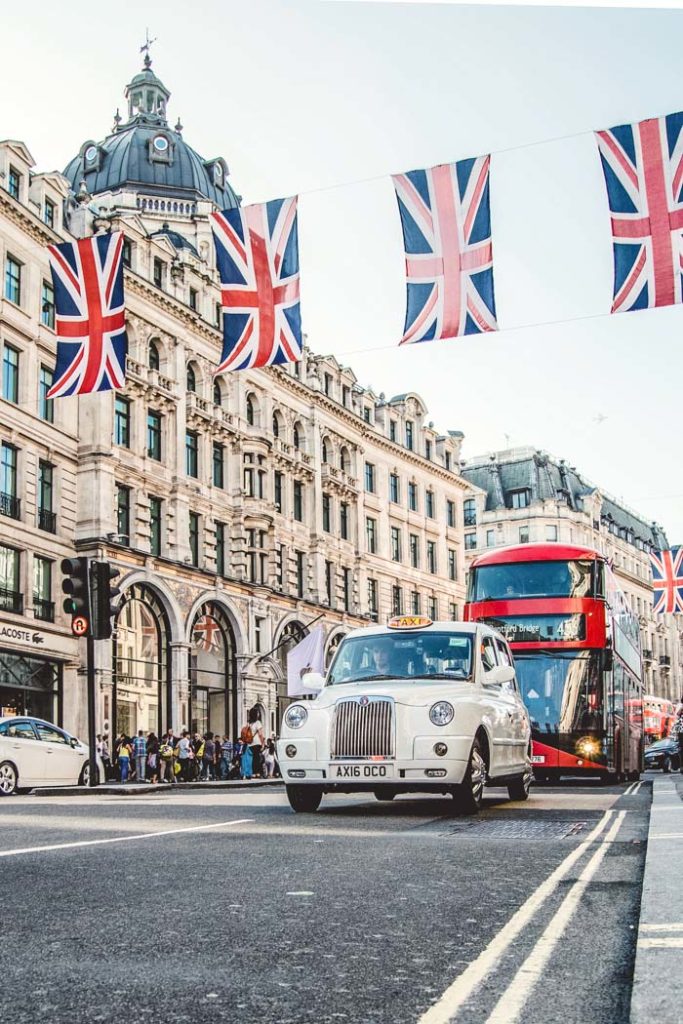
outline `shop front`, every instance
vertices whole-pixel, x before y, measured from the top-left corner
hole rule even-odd
[[[63,698],[63,670],[66,660],[73,660],[75,641],[71,638],[0,620],[0,717],[27,715],[41,718],[62,726],[64,713]]]

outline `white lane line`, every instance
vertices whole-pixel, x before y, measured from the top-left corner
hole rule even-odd
[[[639,948],[670,948],[683,949],[683,937],[665,937],[660,937],[638,939],[637,944]]]
[[[655,839],[678,839],[683,838],[683,833],[666,833],[662,834],[652,834],[648,836],[648,841]]]
[[[240,819],[204,825],[165,830],[156,832],[91,840],[78,841],[12,850],[0,851],[0,857],[10,857],[25,854],[38,853],[58,850],[134,841],[219,828],[247,823],[251,823],[256,819]]]
[[[583,842],[576,847],[529,897],[479,955],[453,982],[445,991],[439,1000],[428,1009],[419,1020],[418,1024],[447,1024],[493,969],[498,966],[502,955],[543,904],[554,892],[563,878],[605,828],[615,811],[607,810],[596,826]]]
[[[635,783],[631,783],[624,792],[624,796],[632,795],[631,794],[635,785]]]
[[[639,927],[640,932],[668,931],[673,932],[683,931],[683,923],[675,922],[673,923],[659,923],[641,924]]]
[[[626,812],[621,810],[611,827],[554,914],[540,938],[497,1003],[485,1024],[516,1024],[532,991],[541,977],[555,947],[565,931],[590,882],[598,870],[604,857],[622,825]]]
[[[636,784],[635,782],[635,787],[631,795],[633,795],[637,794],[640,789],[642,785],[642,782],[637,782]]]

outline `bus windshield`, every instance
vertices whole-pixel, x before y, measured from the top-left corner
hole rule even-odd
[[[467,600],[474,602],[520,598],[567,597],[590,597],[593,592],[593,561],[536,561],[523,563],[512,563],[480,566],[473,571],[471,592]]]
[[[600,730],[603,726],[603,703],[602,680],[598,650],[582,651],[515,653],[515,660],[519,684],[534,730],[549,733],[589,730]]]
[[[464,680],[472,677],[472,634],[429,631],[412,631],[407,633],[396,632],[350,637],[342,642],[329,674],[327,685],[334,685],[371,680],[428,680],[441,679]]]

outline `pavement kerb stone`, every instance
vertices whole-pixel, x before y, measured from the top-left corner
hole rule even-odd
[[[654,1021],[669,1022],[680,1020],[680,988],[676,982],[683,953],[683,888],[680,876],[680,866],[683,862],[683,803],[673,777],[663,776],[653,781],[653,798],[650,817],[632,992],[630,1024],[650,1024]]]
[[[216,790],[243,790],[284,786],[282,779],[256,779],[254,780],[239,780],[219,782],[196,782],[172,784],[143,784],[139,783],[123,784],[119,783],[103,784],[93,788],[81,786],[71,787],[42,787],[31,789],[30,796],[90,796],[95,794],[134,795],[157,795],[161,793],[169,793],[195,791],[210,792]]]

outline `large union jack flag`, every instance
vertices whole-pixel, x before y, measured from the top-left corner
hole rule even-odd
[[[222,211],[211,215],[218,267],[222,288],[223,328],[224,343],[221,361],[215,373],[297,361],[302,355],[302,339],[299,294],[299,265],[296,197]]]
[[[53,383],[46,397],[53,398],[76,394],[84,394],[122,388],[125,382],[125,364],[127,348],[122,261],[123,237],[121,231],[48,247],[54,289],[58,343],[57,360]]]
[[[653,581],[653,612],[658,613],[683,613],[683,545],[662,551],[650,552]]]
[[[403,229],[407,285],[407,303],[404,333],[401,344],[443,339],[496,330],[489,192],[490,156],[484,156],[393,176]]]
[[[212,617],[208,615],[203,615],[197,619],[193,627],[193,643],[195,647],[208,652],[219,650],[222,633],[218,622]]]
[[[613,313],[682,302],[683,239],[683,112],[667,116],[615,127],[596,133],[608,193],[613,238],[614,276]]]

